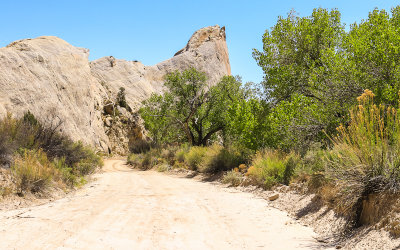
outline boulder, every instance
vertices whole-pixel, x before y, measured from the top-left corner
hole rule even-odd
[[[274,194],[270,196],[269,196],[268,200],[269,198],[269,201],[273,201],[278,199],[279,198],[279,194],[277,193],[275,194]]]
[[[112,117],[106,117],[104,122],[105,124],[105,126],[110,127],[111,127],[113,119]]]

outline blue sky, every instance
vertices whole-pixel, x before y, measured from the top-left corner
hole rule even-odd
[[[252,48],[262,48],[261,38],[265,30],[273,26],[280,15],[285,16],[291,9],[295,9],[301,16],[307,16],[311,14],[313,8],[319,7],[330,8],[338,8],[342,14],[342,21],[348,25],[367,17],[369,12],[375,7],[389,11],[391,7],[398,5],[399,1],[389,0],[385,1],[351,0],[296,0],[292,1],[282,0],[278,1],[260,0],[229,0],[179,1],[175,0],[161,1],[132,1],[114,0],[102,1],[82,0],[78,1],[74,0],[31,1],[25,0],[12,1],[1,0],[0,5],[0,46],[2,47],[13,41],[25,38],[32,38],[44,35],[55,35],[76,46],[90,48],[90,60],[111,55],[117,58],[129,60],[139,60],[148,66],[167,59],[184,46],[194,31],[203,27],[218,24],[226,27],[227,40],[233,74],[242,76],[243,81],[261,82],[263,74],[252,57]]]

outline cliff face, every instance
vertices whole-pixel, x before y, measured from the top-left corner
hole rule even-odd
[[[102,101],[102,87],[92,75],[90,69],[88,59],[88,50],[75,47],[56,37],[40,37],[35,39],[27,39],[14,42],[4,48],[0,48],[0,115],[3,116],[8,112],[20,117],[28,109],[44,123],[59,119],[63,120],[62,130],[72,138],[93,145],[100,145],[101,140],[107,140],[100,117]]]
[[[79,140],[106,151],[114,151],[118,153],[125,153],[127,142],[127,130],[138,125],[132,115],[140,106],[141,101],[147,98],[154,92],[162,92],[164,75],[169,72],[194,67],[208,74],[210,84],[216,83],[222,76],[230,74],[229,58],[225,38],[225,29],[218,26],[213,26],[201,29],[193,34],[187,45],[170,59],[152,66],[146,66],[139,62],[120,60],[107,56],[89,63],[88,56],[88,50],[75,47],[56,37],[41,37],[16,41],[4,48],[0,48],[0,115],[4,116],[8,111],[19,117],[29,110],[44,123],[60,120],[64,121],[61,130],[75,140]],[[125,88],[127,104],[132,108],[132,112],[120,107],[114,107],[118,111],[119,117],[106,112],[104,106],[109,102],[115,100],[118,92],[121,87]]]

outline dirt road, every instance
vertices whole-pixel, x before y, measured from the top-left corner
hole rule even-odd
[[[0,211],[0,249],[302,249],[320,249],[319,245],[313,238],[314,234],[311,229],[297,224],[283,212],[269,207],[267,201],[255,197],[249,193],[244,193],[231,189],[190,179],[169,176],[152,171],[142,172],[129,169],[122,160],[106,160],[104,168],[105,172],[97,175],[96,180],[74,194],[62,199],[40,206],[9,211]]]

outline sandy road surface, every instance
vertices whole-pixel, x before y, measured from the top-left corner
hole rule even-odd
[[[104,167],[105,172],[96,176],[96,180],[74,194],[62,199],[39,206],[9,211],[0,211],[0,249],[301,249],[320,248],[313,238],[314,234],[311,229],[297,224],[283,212],[269,207],[266,201],[257,198],[250,194],[190,179],[168,176],[153,171],[141,172],[129,169],[122,160],[107,160]]]

